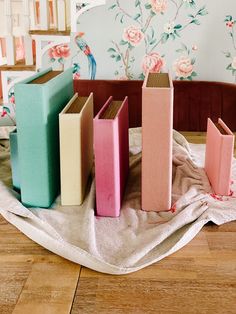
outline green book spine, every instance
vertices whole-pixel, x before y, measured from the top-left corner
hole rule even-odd
[[[21,176],[21,197],[22,203],[28,206],[41,207],[49,207],[55,199],[59,192],[60,185],[59,142],[59,113],[67,103],[73,94],[73,90],[72,69],[65,71],[43,84],[35,84],[30,82],[50,71],[50,69],[37,74],[32,77],[25,80],[15,85],[16,113],[16,117],[18,133],[18,142],[19,160]]]
[[[12,132],[11,132],[9,136],[10,144],[10,156],[11,164],[12,178],[13,188],[18,191],[20,190],[20,179],[18,153],[18,145],[17,136],[17,132],[16,130]]]

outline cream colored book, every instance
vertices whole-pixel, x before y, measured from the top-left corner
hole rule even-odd
[[[60,158],[61,180],[61,205],[80,205],[84,200],[86,188],[93,163],[93,96],[92,92],[88,97],[79,97],[77,93],[76,93],[59,115],[60,137]]]

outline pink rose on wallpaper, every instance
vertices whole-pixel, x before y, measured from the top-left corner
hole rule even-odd
[[[165,64],[165,62],[163,58],[156,52],[151,52],[143,57],[142,64],[143,73],[145,74],[148,70],[151,72],[159,73]]]
[[[122,76],[117,79],[119,80],[128,80],[130,79],[126,76]]]
[[[234,70],[236,70],[236,55],[233,59],[233,60],[231,65]]]
[[[189,57],[183,56],[182,56],[174,62],[174,66],[173,67],[176,74],[176,76],[185,78],[190,77],[193,71],[193,66]]]
[[[128,42],[132,45],[135,46],[137,45],[143,40],[144,36],[143,32],[138,27],[134,26],[129,26],[129,27],[124,29],[123,38],[124,40]]]
[[[234,21],[228,21],[227,20],[226,25],[228,28],[232,28],[234,25]]]
[[[13,95],[9,98],[9,102],[13,104],[15,104],[15,96]]]
[[[68,45],[66,44],[60,44],[62,45],[57,45],[49,49],[48,53],[50,58],[52,59],[52,58],[56,59],[54,58],[66,58],[70,56],[70,49]]]
[[[79,80],[81,77],[80,73],[77,72],[73,74],[73,79],[75,80]]]
[[[158,13],[164,13],[166,11],[167,7],[167,0],[150,0],[150,3],[152,7],[153,12]]]

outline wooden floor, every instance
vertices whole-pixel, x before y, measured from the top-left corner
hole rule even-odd
[[[71,313],[75,314],[80,313],[165,313],[169,314],[174,313],[211,313],[218,314],[236,313],[236,222],[229,223],[219,227],[212,224],[207,225],[192,241],[178,252],[147,268],[133,274],[122,276],[105,275],[75,264],[53,254],[33,242],[8,223],[0,215],[0,314],[16,313],[23,314]],[[197,143],[204,142],[204,137],[201,133],[197,134],[185,133],[190,141]]]

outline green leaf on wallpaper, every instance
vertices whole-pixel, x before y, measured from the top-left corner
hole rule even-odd
[[[233,64],[229,64],[226,69],[229,70],[233,70],[232,65]]]
[[[139,76],[139,79],[144,80],[145,78],[145,76],[142,72]]]
[[[165,33],[163,33],[162,36],[161,41],[163,44],[166,43],[169,38],[169,34]]]
[[[120,24],[121,22],[123,25],[124,20],[124,16],[123,14],[120,20]]]
[[[135,7],[137,7],[141,4],[140,1],[141,0],[135,0]]]
[[[172,32],[170,35],[169,33],[169,37],[173,40],[175,40],[175,36]]]
[[[187,79],[191,81],[192,81],[192,77],[190,76],[188,76]]]
[[[129,42],[128,47],[131,51],[132,50],[134,49],[134,45],[133,47]]]
[[[8,107],[4,106],[3,107],[3,108],[6,112],[10,114],[10,109]]]
[[[177,49],[176,52],[179,53],[183,53],[185,51],[182,49]]]
[[[147,9],[151,9],[152,8],[151,4],[147,3],[145,5],[146,10]]]
[[[150,40],[149,44],[152,45],[156,43],[158,41],[155,39],[151,41]]]
[[[195,16],[191,14],[188,14],[188,17],[193,18],[195,18]]]
[[[200,21],[196,19],[194,19],[189,23],[193,24],[200,25]]]
[[[110,48],[106,51],[109,52],[115,52],[117,51],[113,48]]]
[[[116,55],[113,54],[109,57],[113,58],[116,58]]]
[[[129,42],[123,40],[123,38],[120,42],[120,45],[125,45]]]
[[[155,32],[154,34],[154,30],[151,26],[151,37],[154,38]]]
[[[180,24],[178,24],[174,26],[174,29],[181,29],[182,27],[182,25]]]
[[[114,9],[114,8],[118,5],[114,4],[107,9],[110,10]]]
[[[120,14],[120,12],[116,14],[115,19],[116,21],[117,19]]]
[[[152,10],[151,9],[150,14],[151,16],[155,16],[157,14]]]
[[[134,16],[134,20],[138,20],[141,16],[141,15],[142,14],[138,13]]]
[[[197,74],[194,70],[191,75],[192,77],[196,77],[197,75]]]
[[[231,15],[227,15],[226,18],[225,22],[226,21],[232,21],[232,19],[233,19]]]
[[[174,34],[178,37],[181,37],[178,31],[176,30],[174,30]]]
[[[52,62],[55,62],[56,59],[55,58],[51,58],[50,61],[50,62],[54,63]]]
[[[227,58],[231,58],[232,57],[230,52],[223,52]]]
[[[119,55],[117,55],[116,58],[116,62],[120,61],[121,60],[121,56]]]
[[[58,61],[60,64],[64,64],[65,62],[64,58],[62,57],[58,59]]]
[[[196,61],[196,59],[194,58],[191,59],[191,64],[194,65]]]
[[[183,43],[181,43],[182,48],[185,52],[186,51],[188,50],[187,46]]]
[[[201,7],[197,13],[197,15],[204,16],[208,14],[208,12],[205,5],[204,7],[203,5],[202,9]]]
[[[193,1],[189,3],[189,6],[192,8],[196,8],[196,5]]]

